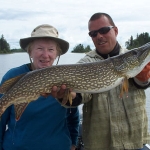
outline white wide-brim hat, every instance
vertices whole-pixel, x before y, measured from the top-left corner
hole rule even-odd
[[[31,37],[20,39],[20,45],[22,49],[26,50],[27,47],[30,42],[36,39],[43,38],[49,38],[55,41],[59,44],[62,51],[61,55],[64,54],[68,51],[69,47],[69,43],[66,41],[62,39],[58,38],[58,33],[57,29],[52,26],[47,24],[45,24],[37,26],[33,31],[32,30]]]

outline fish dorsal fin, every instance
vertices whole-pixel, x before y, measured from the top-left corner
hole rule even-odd
[[[16,121],[18,121],[26,108],[27,107],[29,103],[28,102],[24,102],[19,104],[14,104],[15,112],[15,117]]]
[[[6,81],[0,86],[0,93],[3,94],[7,92],[14,84],[22,78],[25,74],[24,74],[17,76]]]

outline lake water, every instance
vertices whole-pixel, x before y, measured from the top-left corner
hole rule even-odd
[[[2,77],[9,69],[10,69],[14,67],[20,66],[22,64],[31,62],[29,61],[29,57],[27,53],[15,53],[13,54],[4,54],[0,55],[0,81]],[[60,57],[59,64],[71,64],[75,63],[83,57],[86,55],[84,54],[68,53],[66,54],[65,54]],[[146,107],[148,115],[149,121],[149,132],[150,130],[150,88],[146,90],[145,90],[147,98],[147,102]],[[82,113],[82,106],[79,107],[80,113]],[[55,65],[57,61],[56,59],[55,63]]]

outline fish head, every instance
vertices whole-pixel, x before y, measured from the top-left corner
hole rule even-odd
[[[118,74],[122,76],[127,76],[125,77],[130,78],[134,77],[143,70],[143,69],[150,61],[150,42],[138,48],[135,48],[130,50],[125,53],[120,55],[117,57],[111,58],[114,65],[114,67]]]
[[[130,58],[131,59],[133,60],[130,60],[130,66],[128,72],[129,70],[128,75],[129,77],[133,77],[140,73],[143,69],[150,61],[150,42],[138,48],[136,48],[132,50],[131,49],[132,55]]]
[[[143,69],[145,66],[146,65],[150,62],[150,42],[142,46],[137,49],[137,56],[139,64]]]

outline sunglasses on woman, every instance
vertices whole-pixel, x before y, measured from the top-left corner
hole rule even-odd
[[[98,33],[102,34],[106,34],[107,33],[113,28],[115,27],[113,26],[106,26],[108,27],[103,27],[97,30],[91,31],[89,32],[89,36],[92,37],[96,37]]]

